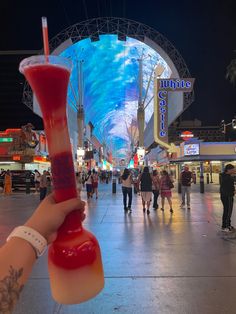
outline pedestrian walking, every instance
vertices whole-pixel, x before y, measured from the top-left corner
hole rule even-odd
[[[98,184],[99,178],[97,172],[96,173],[95,169],[93,169],[92,176],[92,190],[94,194],[95,192],[96,198],[97,200],[98,198]]]
[[[152,197],[152,177],[149,172],[149,168],[146,166],[145,166],[142,173],[140,174],[138,179],[138,183],[140,183],[141,194],[142,200],[143,210],[144,214],[147,208],[147,213],[149,216],[150,212],[150,205]]]
[[[40,201],[41,201],[46,197],[47,193],[47,188],[48,184],[47,179],[47,172],[48,171],[44,170],[43,173],[40,178]]]
[[[159,194],[160,186],[160,181],[157,170],[154,170],[152,174],[152,184],[153,200],[153,209],[156,210],[158,209],[158,204],[157,202]]]
[[[4,195],[8,195],[12,194],[12,178],[10,170],[7,170],[4,177]]]
[[[87,176],[85,180],[87,195],[87,199],[92,198],[92,175],[91,170],[89,170]]]
[[[39,193],[40,191],[40,179],[41,175],[39,171],[36,169],[35,168],[34,174],[35,172],[34,177],[35,189],[35,193]]]
[[[182,202],[181,206],[184,207],[185,205],[185,197],[187,201],[187,207],[190,211],[190,200],[191,184],[193,181],[193,175],[191,171],[189,171],[189,167],[188,166],[184,166],[184,170],[181,172],[180,176],[181,188],[182,198]]]
[[[129,211],[131,214],[132,210],[131,208],[132,202],[132,177],[129,169],[125,168],[123,173],[121,177],[122,190],[123,196],[123,200],[124,210],[125,212]],[[128,208],[127,205],[127,195],[128,197]]]
[[[173,214],[172,203],[172,194],[171,189],[174,187],[172,178],[171,178],[166,170],[163,170],[161,173],[160,183],[161,201],[161,210],[164,211],[165,198],[166,198],[169,204],[171,214],[172,212]]]
[[[47,171],[47,176],[46,174],[47,178],[47,190],[46,195],[49,195],[52,191],[52,177],[49,171]]]
[[[235,172],[235,167],[231,164],[227,164],[224,170],[224,171],[221,176],[220,191],[220,196],[223,206],[222,227],[222,231],[225,232],[230,232],[235,230],[235,229],[231,224],[231,218],[233,209],[234,195],[235,193],[234,180],[232,176]]]

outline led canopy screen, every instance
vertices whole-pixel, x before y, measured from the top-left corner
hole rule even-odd
[[[85,114],[85,123],[91,122],[94,126],[94,134],[100,142],[106,142],[112,151],[114,157],[125,158],[131,150],[132,146],[136,144],[138,139],[137,120],[137,113],[139,93],[139,59],[143,58],[143,81],[142,98],[145,99],[145,123],[147,124],[153,113],[153,79],[149,80],[153,75],[153,69],[157,63],[161,63],[165,69],[161,77],[170,77],[171,71],[163,58],[153,49],[147,45],[135,39],[127,37],[126,41],[119,41],[116,35],[101,35],[98,41],[92,42],[89,38],[80,41],[65,49],[60,55],[71,58],[73,66],[68,93],[68,103],[75,111],[81,95],[83,95],[83,103]],[[80,68],[82,68],[83,80],[82,94],[79,89],[80,74]]]

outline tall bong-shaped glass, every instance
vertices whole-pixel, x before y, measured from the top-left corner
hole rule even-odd
[[[56,202],[60,202],[77,196],[74,167],[67,124],[66,109],[66,105],[67,91],[71,68],[71,64],[69,60],[58,56],[34,56],[23,60],[20,64],[20,72],[24,74],[32,89],[39,103],[42,112],[51,163],[54,192],[54,197]],[[66,217],[65,221],[58,231],[58,237],[49,248],[48,261],[49,272],[52,295],[57,302],[64,304],[78,304],[91,298],[100,292],[104,285],[104,278],[100,248],[98,242],[94,236],[82,227],[79,211],[74,211]]]

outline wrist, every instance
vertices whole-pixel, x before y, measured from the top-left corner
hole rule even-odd
[[[24,226],[29,227],[36,231],[47,240],[48,243],[49,234],[48,233],[43,226],[38,223],[35,222],[30,219],[24,224]]]
[[[7,239],[7,243],[10,239],[14,238],[18,238],[22,239],[26,241],[32,246],[35,251],[36,257],[37,258],[42,255],[45,251],[47,247],[48,242],[47,241],[39,232],[32,228],[28,226],[24,225],[25,226],[19,226],[14,229],[8,237]]]

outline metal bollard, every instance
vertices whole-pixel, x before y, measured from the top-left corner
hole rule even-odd
[[[209,177],[209,173],[207,173],[206,178],[207,184],[211,183],[210,182]]]
[[[200,193],[204,193],[204,177],[202,174],[200,177]]]
[[[112,181],[112,193],[115,194],[116,192],[116,181],[115,177]]]

